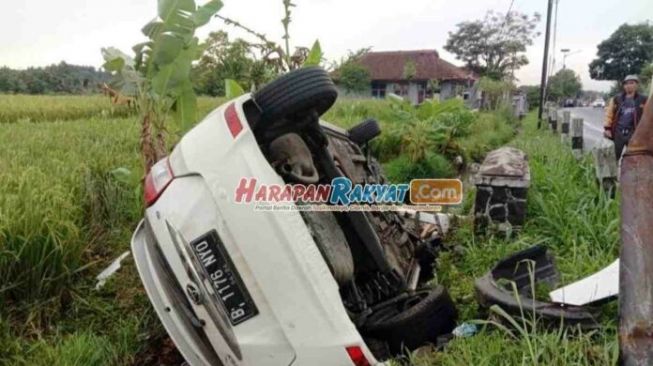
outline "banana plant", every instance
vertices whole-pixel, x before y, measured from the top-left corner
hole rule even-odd
[[[140,143],[144,166],[146,173],[155,162],[167,155],[166,141],[168,133],[166,126],[167,117],[173,113],[181,131],[186,130],[196,119],[196,98],[190,78],[191,63],[199,58],[204,50],[194,32],[207,23],[222,7],[221,0],[211,0],[198,7],[194,0],[158,0],[157,16],[142,28],[142,33],[149,39],[132,47],[133,57],[113,47],[103,48],[102,52],[105,62],[103,67],[113,75],[112,83],[122,94],[136,97],[141,123],[141,138]]]

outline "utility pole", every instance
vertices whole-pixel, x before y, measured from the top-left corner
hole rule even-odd
[[[540,103],[538,113],[538,129],[541,128],[542,120],[543,109],[545,101],[545,96],[547,80],[547,73],[549,50],[551,20],[553,4],[553,0],[548,0],[547,20],[546,24],[545,41],[545,47],[544,52],[542,72],[540,90]]]

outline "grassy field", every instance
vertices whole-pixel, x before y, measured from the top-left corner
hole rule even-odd
[[[95,275],[117,256],[129,249],[130,235],[141,215],[141,165],[138,152],[138,125],[131,111],[106,112],[112,108],[103,97],[31,96],[0,96],[0,317],[0,365],[137,365],[174,364],[179,360],[147,300],[131,260],[99,291],[95,290]],[[472,287],[474,277],[486,271],[501,256],[536,243],[545,243],[554,250],[565,281],[570,281],[609,263],[616,256],[618,239],[617,202],[604,198],[594,184],[589,162],[578,164],[567,150],[558,147],[558,139],[533,129],[533,119],[527,119],[513,144],[529,152],[534,185],[529,198],[529,220],[522,235],[511,240],[475,236],[467,222],[449,240],[464,250],[442,254],[437,278],[449,288],[460,308],[462,321],[478,318]],[[475,337],[453,341],[445,351],[413,357],[416,364],[482,365],[511,364],[609,364],[616,354],[614,305],[605,306],[605,330],[594,334],[573,335],[544,331],[536,327],[516,338],[490,325]],[[488,151],[513,139],[516,125],[501,113],[475,115],[464,134],[437,146],[441,151],[426,166],[446,174],[457,174],[450,160],[459,153],[468,161],[480,159]],[[387,134],[393,134],[398,125],[395,107],[384,101],[344,100],[335,105],[324,118],[347,128],[367,117],[378,118]],[[395,142],[412,136],[405,134],[382,139],[376,148],[387,155],[382,160],[389,171],[399,158],[412,163],[403,150],[388,154]],[[218,99],[200,98],[200,110],[203,115],[222,102]],[[397,178],[406,172],[393,173]]]

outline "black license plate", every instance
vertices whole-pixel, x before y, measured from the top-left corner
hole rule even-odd
[[[258,311],[240,276],[226,250],[217,232],[214,230],[191,242],[191,245],[198,261],[205,270],[209,280],[215,290],[217,296],[226,311],[232,325],[236,325],[245,321],[258,314]]]

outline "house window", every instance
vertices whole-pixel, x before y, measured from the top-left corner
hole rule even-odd
[[[408,95],[408,83],[403,82],[405,83],[394,84],[394,88],[393,93],[395,94],[403,97]]]
[[[372,96],[376,98],[385,98],[386,94],[386,83],[382,82],[374,81],[372,83]]]

